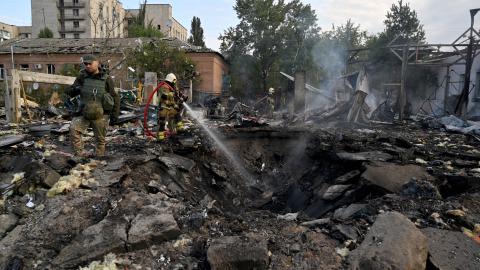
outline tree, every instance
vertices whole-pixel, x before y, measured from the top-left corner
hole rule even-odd
[[[53,32],[47,27],[46,27],[42,29],[41,30],[38,35],[38,38],[53,38]]]
[[[276,85],[281,67],[289,69],[285,71],[303,67],[310,58],[308,44],[310,40],[318,34],[319,28],[316,24],[316,15],[309,5],[304,5],[298,0],[294,0],[288,3],[283,0],[237,0],[234,8],[240,21],[237,26],[228,28],[219,38],[221,42],[221,51],[226,55],[232,66],[232,70],[243,70],[242,78],[235,78],[236,74],[232,72],[232,85],[234,92],[243,92],[250,96],[265,93],[267,88]],[[254,86],[249,89],[247,83]]]
[[[138,15],[134,17],[132,22],[128,28],[128,37],[132,38],[133,37],[155,37],[160,38],[164,37],[163,33],[158,29],[153,26],[151,19],[146,25],[145,21],[147,0],[145,0],[140,6]]]
[[[191,35],[188,39],[188,43],[189,43],[196,46],[205,47],[204,36],[204,31],[202,27],[201,28],[201,23],[200,18],[194,16],[191,23],[191,29],[190,31]]]
[[[415,10],[411,10],[408,3],[403,4],[403,0],[399,0],[397,5],[393,3],[389,12],[388,10],[384,23],[386,27],[385,34],[388,38],[392,39],[399,35],[402,42],[408,41],[413,42],[425,42],[425,32],[422,25],[417,17],[417,14]]]
[[[358,65],[350,65],[346,66],[349,55],[348,50],[355,49],[365,46],[365,44],[367,37],[366,31],[362,30],[359,24],[355,24],[349,18],[346,23],[339,26],[332,25],[332,29],[321,33],[313,49],[313,60],[318,66],[317,74],[319,79],[326,82],[333,79],[337,78],[346,71],[347,73],[358,69]],[[356,55],[353,60],[359,60],[360,55]]]
[[[138,25],[131,25],[128,29],[128,37],[155,37],[160,38],[164,37],[163,33],[152,25],[150,21],[146,26]]]
[[[384,31],[376,35],[369,37],[366,43],[370,49],[369,54],[369,64],[372,70],[371,83],[373,88],[382,89],[382,83],[400,82],[401,77],[401,62],[390,50],[388,46],[393,40],[395,44],[405,44],[409,43],[416,44],[425,42],[425,32],[422,25],[418,19],[416,11],[411,9],[408,3],[404,3],[403,0],[399,0],[396,4],[392,4],[390,9],[387,13],[384,21],[385,27]],[[426,67],[416,66],[409,66],[407,74],[407,94],[418,93],[425,93],[422,88],[428,85],[433,85],[437,83],[437,79],[433,72]]]
[[[130,49],[125,52],[127,64],[130,66],[135,67],[137,74],[141,76],[146,72],[156,72],[160,78],[164,77],[167,73],[172,73],[176,74],[179,80],[185,79],[183,80],[195,79],[195,65],[191,59],[186,54],[184,50],[177,48],[172,48],[163,40],[159,39],[155,39],[139,47]]]

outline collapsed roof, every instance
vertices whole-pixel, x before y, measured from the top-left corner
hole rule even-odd
[[[220,53],[210,49],[192,45],[175,38],[157,38],[140,37],[136,38],[89,38],[75,39],[53,38],[14,39],[8,40],[0,43],[0,54],[11,54],[11,47],[13,44],[15,54],[47,54],[51,53],[60,54],[74,54],[99,53],[106,50],[109,53],[121,53],[128,48],[132,48],[158,40],[163,40],[171,47],[183,49],[188,52],[208,52],[220,54]]]

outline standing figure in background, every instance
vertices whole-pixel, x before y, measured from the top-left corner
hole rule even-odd
[[[268,91],[267,102],[267,115],[269,118],[273,118],[273,114],[275,109],[275,100],[274,96],[275,92],[274,88],[270,87]]]

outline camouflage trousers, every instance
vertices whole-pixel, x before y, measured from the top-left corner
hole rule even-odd
[[[97,120],[87,120],[82,116],[73,118],[70,129],[70,134],[74,151],[77,156],[82,153],[84,149],[84,145],[82,139],[82,135],[90,126],[93,130],[94,136],[97,142],[96,147],[96,156],[103,156],[105,152],[106,139],[105,140],[109,119],[109,115],[104,115],[103,117]]]

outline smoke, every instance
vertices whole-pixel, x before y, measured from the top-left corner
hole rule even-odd
[[[312,57],[320,76],[321,82],[319,88],[329,97],[333,99],[331,100],[320,95],[312,93],[308,93],[307,100],[307,107],[310,109],[326,109],[335,105],[335,86],[339,77],[342,76],[346,69],[346,63],[347,53],[346,48],[334,40],[326,39],[322,39],[312,48]]]

